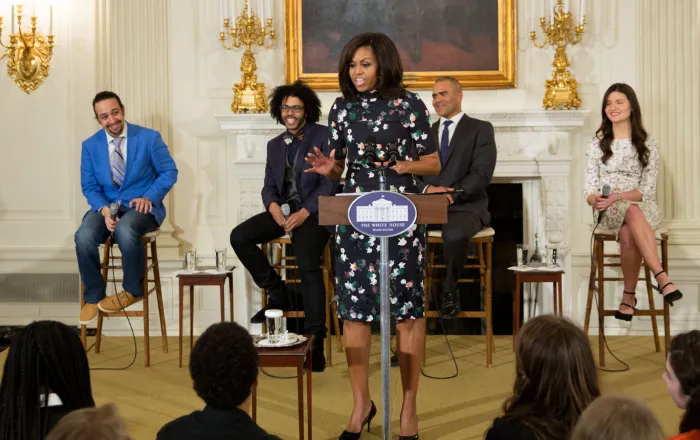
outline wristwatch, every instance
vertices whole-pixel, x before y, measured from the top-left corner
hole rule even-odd
[[[621,194],[617,194],[617,197],[616,202],[618,202],[622,200],[621,196],[619,195]]]

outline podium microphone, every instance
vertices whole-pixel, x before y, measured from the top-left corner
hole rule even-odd
[[[606,199],[607,199],[611,192],[611,186],[608,184],[604,184],[602,188],[602,194],[601,196]],[[605,210],[599,212],[598,221],[597,223],[600,224],[603,214]]]

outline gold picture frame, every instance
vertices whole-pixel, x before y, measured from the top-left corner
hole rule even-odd
[[[285,0],[285,65],[286,81],[290,83],[300,78],[315,90],[339,90],[337,75],[338,46],[347,42],[352,35],[342,35],[343,31],[359,33],[363,30],[385,31],[386,27],[375,22],[384,19],[386,14],[372,14],[372,11],[364,12],[367,22],[362,30],[362,12],[356,12],[369,4],[390,10],[394,15],[398,9],[403,16],[402,25],[391,28],[397,32],[410,32],[411,27],[406,24],[405,17],[425,17],[426,10],[432,13],[442,13],[442,18],[452,20],[459,32],[470,32],[463,29],[476,29],[467,25],[459,25],[460,17],[454,17],[456,12],[464,11],[464,20],[471,20],[489,33],[490,41],[488,57],[491,61],[486,68],[461,70],[437,68],[438,64],[420,61],[422,65],[428,65],[426,70],[419,69],[409,70],[410,64],[404,61],[405,69],[404,82],[409,89],[431,89],[437,77],[448,75],[457,78],[464,89],[503,89],[516,87],[516,0],[473,0],[462,3],[466,0],[454,0],[458,5],[452,4],[450,10],[439,11],[439,2],[432,0],[368,0],[362,5],[354,4],[352,22],[343,29],[342,17],[347,17],[350,2],[357,0]],[[420,32],[418,25],[430,27],[430,23],[418,23],[413,30],[414,46],[419,51],[431,42],[422,35],[432,36],[435,32]],[[466,6],[462,9],[460,5],[473,5],[477,8],[485,5],[473,2],[493,2],[486,5],[492,10],[488,23],[470,13]],[[305,60],[304,47],[310,48],[314,45],[322,50],[313,50],[320,67],[310,68],[304,65]],[[306,4],[314,17],[306,19],[313,24],[314,29],[304,35],[304,14],[301,4]],[[319,14],[334,13],[333,6],[340,12],[345,4],[345,14],[331,15],[331,21]],[[459,57],[443,55],[440,59],[454,64]],[[398,1],[406,2],[402,8],[388,5]],[[450,44],[450,36],[443,36],[442,45]],[[483,51],[484,45],[477,42],[471,46]],[[437,52],[423,49],[422,54],[433,55]],[[497,23],[493,23],[493,14],[497,7]],[[443,5],[448,5],[450,0],[442,0]],[[338,17],[338,23],[333,22],[333,17]],[[323,56],[324,51],[328,51],[329,55]],[[478,34],[482,41],[484,34]],[[331,70],[331,60],[334,64]]]

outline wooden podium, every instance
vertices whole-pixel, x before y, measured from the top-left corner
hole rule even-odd
[[[390,440],[390,403],[389,381],[390,359],[390,323],[388,259],[388,236],[380,237],[381,260],[379,274],[381,323],[381,359],[382,381],[383,439]],[[416,209],[416,224],[447,224],[447,213],[448,201],[445,194],[418,194],[414,195],[402,194],[412,202]],[[359,193],[355,194],[345,194],[334,196],[319,196],[319,225],[347,225],[351,224],[348,216],[349,208],[356,198],[369,193]]]

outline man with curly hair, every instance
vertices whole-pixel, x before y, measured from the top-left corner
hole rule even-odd
[[[332,183],[327,177],[314,173],[303,172],[312,167],[304,159],[316,147],[328,154],[328,128],[317,124],[321,113],[321,103],[315,92],[301,81],[297,81],[292,84],[279,86],[272,91],[270,102],[271,115],[287,129],[268,142],[266,165],[262,198],[266,211],[248,219],[234,228],[230,236],[231,245],[240,260],[258,286],[267,290],[267,306],[253,316],[251,323],[263,323],[266,309],[289,310],[290,304],[285,285],[279,274],[274,270],[258,245],[288,234],[291,239],[298,266],[304,309],[304,333],[315,335],[312,351],[312,370],[319,372],[325,369],[323,342],[326,335],[325,321],[326,317],[325,289],[320,263],[321,255],[330,235],[327,229],[318,224],[318,197],[333,195]]]
[[[234,322],[222,322],[210,326],[198,339],[191,353],[190,362],[190,373],[196,393],[206,404],[204,409],[176,419],[162,427],[157,436],[156,440],[182,440],[199,439],[216,440],[221,439],[280,440],[276,436],[268,434],[253,421],[247,413],[252,395],[252,387],[256,384],[258,372],[258,355],[251,336],[247,330]]]

